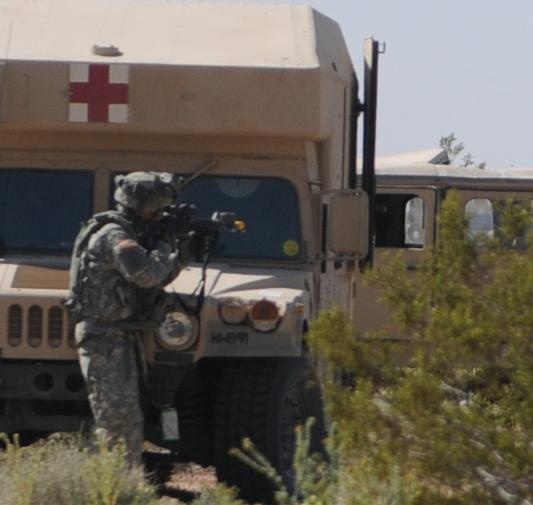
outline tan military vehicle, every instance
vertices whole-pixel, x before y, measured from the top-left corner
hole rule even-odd
[[[384,158],[376,160],[376,189],[374,266],[378,268],[391,252],[398,252],[404,256],[408,270],[414,271],[428,247],[433,246],[439,238],[438,217],[443,201],[450,189],[458,192],[464,205],[465,214],[469,219],[469,232],[472,237],[480,235],[492,236],[500,223],[499,215],[500,205],[508,200],[533,202],[533,169],[506,169],[502,170],[469,168],[450,165],[445,152],[428,151]],[[381,302],[377,288],[359,281],[354,306],[355,322],[363,332],[395,337],[403,339],[410,336],[401,334],[392,321],[390,309]]]
[[[158,425],[160,409],[176,408],[181,438],[176,447],[182,457],[215,463],[220,477],[241,485],[249,497],[257,490],[255,476],[227,456],[228,449],[239,444],[242,436],[250,436],[283,474],[289,471],[294,425],[313,415],[321,418],[320,394],[307,386],[305,333],[319,310],[334,303],[349,307],[353,302],[356,265],[368,252],[368,198],[355,179],[356,118],[363,109],[351,60],[337,24],[307,6],[168,2],[0,1],[0,431],[21,432],[76,430],[90,418],[68,317],[61,303],[67,292],[70,252],[81,221],[112,206],[113,176],[136,170],[168,171],[182,174],[186,180],[179,201],[196,205],[198,217],[209,218],[214,211],[233,211],[248,224],[245,233],[220,232],[217,249],[207,266],[193,261],[166,290],[181,303],[170,315],[173,331],[144,332],[144,352],[148,367],[144,396],[148,438],[163,443]],[[372,191],[372,135],[375,83],[369,76],[365,162],[365,185]],[[371,40],[367,60],[369,71],[378,49]]]

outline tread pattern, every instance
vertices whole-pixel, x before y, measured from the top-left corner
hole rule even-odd
[[[243,499],[252,500],[270,496],[273,488],[268,480],[227,453],[232,447],[240,447],[242,438],[249,437],[258,449],[270,459],[273,448],[268,445],[270,399],[276,372],[277,364],[275,360],[247,360],[234,362],[222,370],[217,387],[217,396],[215,406],[214,438],[215,442],[215,459],[218,477],[227,484],[239,486]]]

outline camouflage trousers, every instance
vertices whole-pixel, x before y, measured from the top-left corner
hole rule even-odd
[[[142,465],[143,425],[143,417],[139,400],[139,379],[135,339],[124,330],[111,329],[101,333],[88,333],[78,340],[78,348],[80,367],[86,382],[89,400],[95,423],[95,431],[106,433],[113,443],[121,439],[125,440],[130,466]]]

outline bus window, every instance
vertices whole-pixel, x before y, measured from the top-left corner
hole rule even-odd
[[[425,217],[425,209],[424,200],[419,197],[412,197],[407,203],[405,209],[405,246],[408,247],[423,248],[425,244],[425,229],[424,225]]]
[[[465,207],[465,214],[468,220],[468,234],[469,238],[481,237],[494,238],[494,219],[493,206],[490,200],[482,198],[476,198],[468,201]]]
[[[413,194],[405,194],[396,193],[392,194],[376,194],[376,212],[375,216],[376,226],[376,247],[401,248],[423,248],[425,244],[424,235],[424,222],[425,208],[423,199]]]
[[[533,202],[530,200],[521,200],[507,199],[494,202],[494,220],[498,238],[501,245],[509,249],[525,250],[531,247],[533,236]]]

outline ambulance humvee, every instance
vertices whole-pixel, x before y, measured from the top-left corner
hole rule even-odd
[[[506,168],[501,170],[469,168],[450,165],[445,153],[423,152],[430,155],[427,162],[412,162],[416,156],[403,155],[376,160],[375,233],[374,267],[379,268],[390,254],[398,252],[404,256],[408,271],[415,271],[425,252],[439,240],[438,217],[443,202],[450,190],[459,192],[465,215],[469,218],[468,231],[472,238],[480,234],[491,237],[499,224],[499,204],[509,201],[525,201],[533,205],[533,169]],[[377,332],[402,341],[410,337],[402,334],[394,325],[390,308],[380,301],[379,289],[360,280],[354,306],[354,319],[358,328],[363,332],[369,334]]]
[[[307,6],[169,2],[0,1],[0,432],[44,432],[79,429],[90,417],[69,320],[62,303],[67,292],[70,251],[81,222],[113,205],[114,175],[143,170],[181,173],[188,182],[180,193],[179,201],[196,204],[198,216],[209,217],[213,211],[233,211],[248,224],[245,233],[221,233],[217,251],[206,268],[192,262],[167,289],[193,307],[203,291],[202,311],[196,316],[177,309],[172,315],[182,333],[148,332],[143,337],[148,371],[144,395],[147,436],[162,443],[158,425],[160,408],[177,408],[180,437],[177,448],[181,456],[215,464],[221,477],[254,493],[255,476],[227,456],[228,449],[239,445],[242,437],[249,435],[282,473],[290,468],[294,426],[312,415],[322,418],[318,388],[308,387],[305,334],[317,311],[334,303],[349,307],[353,300],[356,263],[368,254],[369,200],[355,176],[356,120],[363,108],[367,117],[364,182],[371,195],[375,82],[372,62],[377,58],[377,43],[370,40],[367,59],[369,90],[363,104],[358,100],[358,83],[338,25]]]

